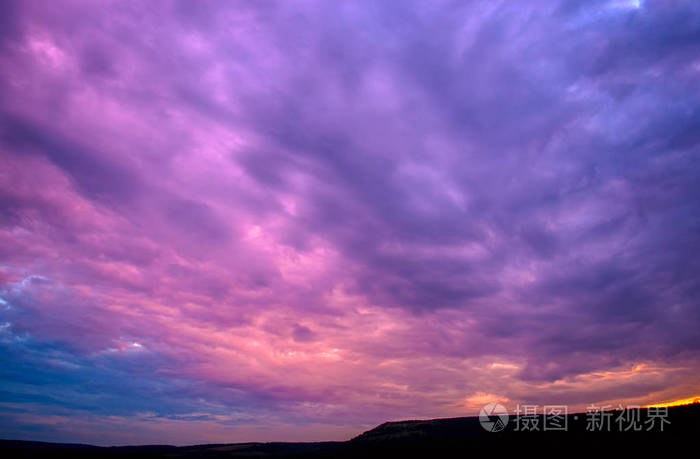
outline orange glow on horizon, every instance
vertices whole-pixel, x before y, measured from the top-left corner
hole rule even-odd
[[[643,408],[668,407],[679,406],[691,404],[696,403],[700,403],[700,395],[692,397],[665,402],[654,404],[643,405]]]

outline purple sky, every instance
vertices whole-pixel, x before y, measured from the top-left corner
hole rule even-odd
[[[696,1],[505,1],[501,2],[317,1],[0,1],[0,438],[120,444],[345,439],[386,420],[469,415],[489,401],[516,404],[644,404],[700,394],[700,4]]]

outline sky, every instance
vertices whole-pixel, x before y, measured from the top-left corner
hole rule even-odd
[[[566,404],[572,412],[593,405],[636,405],[700,395],[700,4],[695,1],[201,1],[0,1],[0,438],[106,444],[345,440],[384,421],[474,415],[487,402],[500,402],[510,410],[521,404]]]

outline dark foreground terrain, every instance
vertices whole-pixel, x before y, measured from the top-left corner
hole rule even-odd
[[[652,430],[648,431],[648,410],[641,410],[640,431],[621,431],[616,419],[619,412],[612,412],[609,430],[605,420],[601,430],[588,431],[589,424],[586,413],[570,414],[567,419],[567,429],[563,431],[542,431],[542,417],[538,416],[538,431],[515,431],[515,421],[512,416],[506,428],[498,433],[488,432],[481,427],[478,417],[471,417],[417,421],[406,421],[385,423],[348,441],[342,442],[295,443],[255,443],[200,445],[179,447],[163,445],[114,447],[7,440],[0,440],[0,457],[7,458],[168,458],[307,457],[311,458],[332,457],[475,457],[476,453],[493,457],[505,454],[569,455],[573,452],[584,457],[606,457],[612,453],[649,455],[654,454],[667,455],[682,451],[691,457],[697,457],[697,446],[700,439],[700,404],[669,408],[667,422],[661,432],[658,417]]]

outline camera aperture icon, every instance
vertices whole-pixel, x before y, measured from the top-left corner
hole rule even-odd
[[[488,403],[480,410],[479,419],[481,426],[486,430],[490,432],[499,432],[505,429],[509,419],[508,413],[505,407],[497,403]]]

